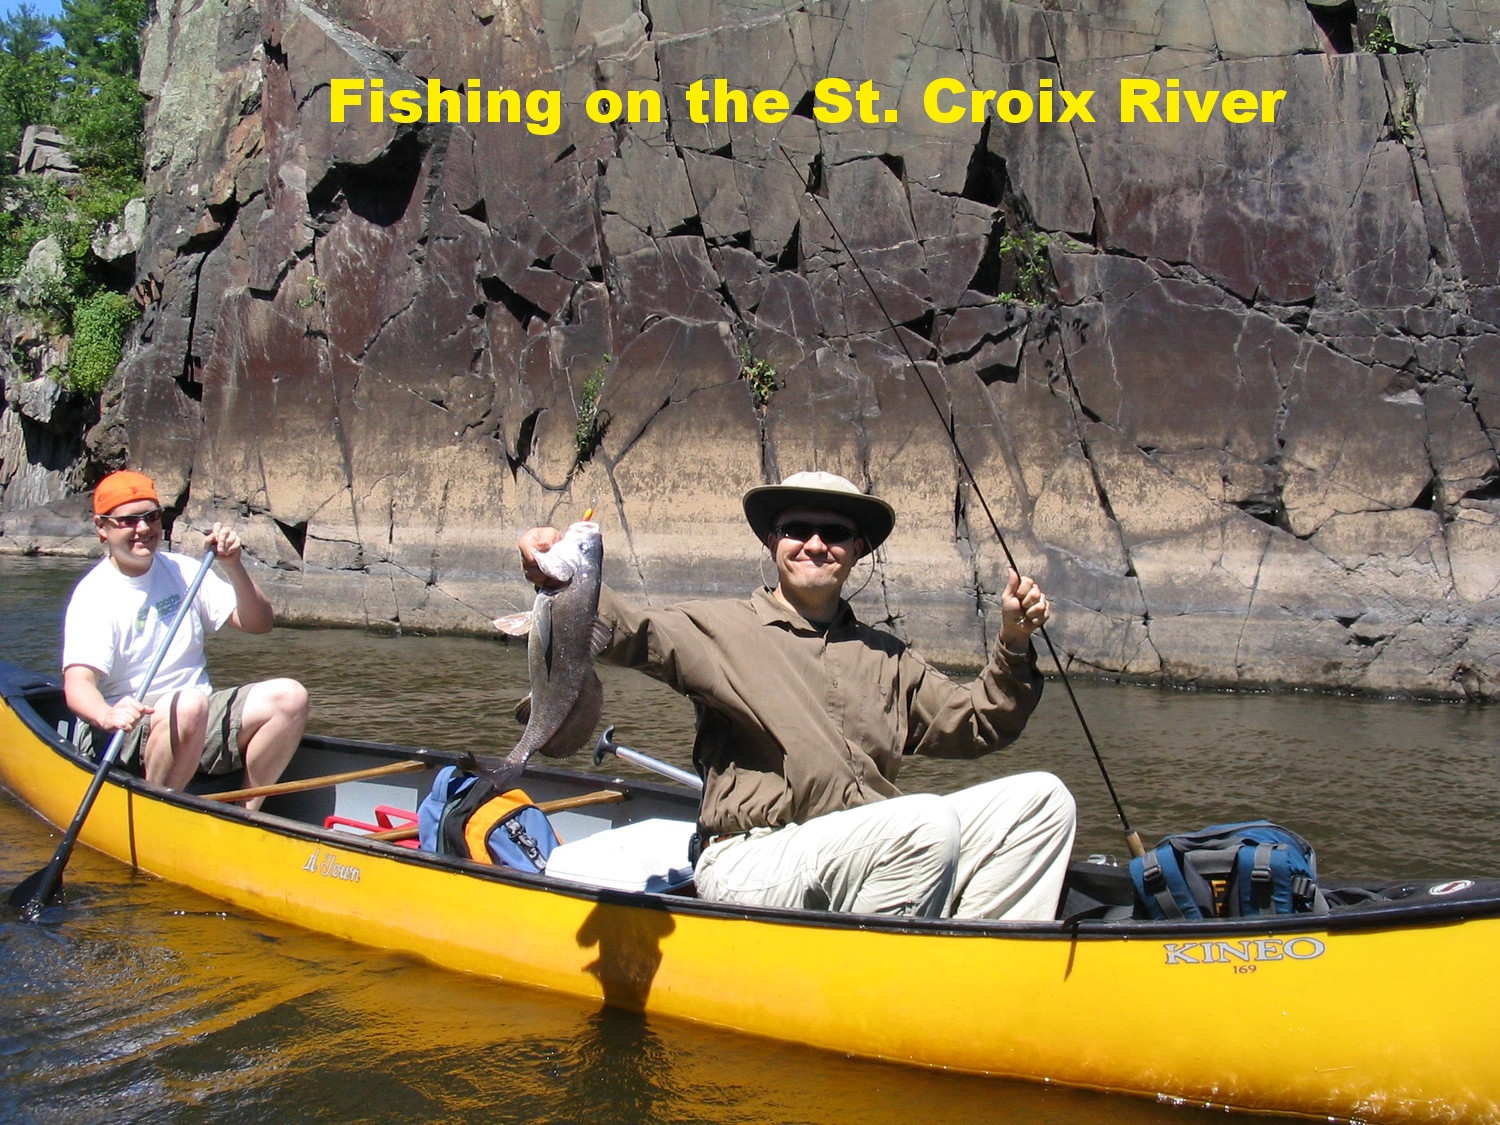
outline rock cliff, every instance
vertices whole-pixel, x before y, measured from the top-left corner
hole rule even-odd
[[[811,466],[843,473],[892,501],[901,518],[860,599],[864,612],[949,661],[977,658],[1005,565],[983,507],[1059,605],[1054,637],[1075,670],[1206,685],[1287,685],[1477,697],[1500,694],[1500,6],[1487,0],[1392,0],[1378,10],[1291,0],[949,0],[935,5],[902,0],[320,0],[204,0],[163,5],[147,36],[150,220],[137,263],[148,308],[89,440],[98,458],[151,471],[194,526],[228,514],[242,521],[284,612],[305,620],[471,629],[527,600],[513,557],[518,529],[599,508],[613,584],[653,600],[743,591],[756,580],[757,549],[737,510],[744,488]],[[474,120],[511,89],[518,120]]]

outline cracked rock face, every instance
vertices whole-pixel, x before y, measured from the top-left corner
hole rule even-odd
[[[150,304],[93,442],[101,458],[127,451],[196,522],[237,517],[285,612],[309,620],[471,629],[527,600],[513,552],[518,530],[597,509],[606,529],[611,583],[651,599],[743,592],[757,581],[757,547],[738,514],[743,489],[807,467],[842,473],[892,501],[901,517],[860,598],[861,610],[943,659],[979,656],[1005,568],[985,507],[1059,607],[1053,636],[1077,670],[1211,685],[1284,685],[1477,697],[1500,695],[1500,81],[1500,7],[1394,1],[1385,7],[1399,54],[1355,51],[1356,11],[1289,0],[1076,4],[885,0],[739,5],[628,0],[325,0],[161,6],[145,50],[152,212],[137,259]],[[386,92],[518,90],[519,122],[370,120],[366,107],[330,120],[339,79]],[[1089,122],[979,120],[933,121],[923,97],[934,79],[983,90],[1092,91]],[[1123,79],[1189,91],[1284,91],[1273,120],[1123,121]],[[734,90],[785,92],[784,120],[694,121],[687,93],[720,77]],[[875,84],[879,112],[820,121],[814,84],[831,75]],[[599,124],[583,108],[596,90],[659,95],[661,120]]]

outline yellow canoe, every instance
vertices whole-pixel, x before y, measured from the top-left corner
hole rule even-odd
[[[328,815],[369,821],[377,804],[413,809],[432,776],[423,770],[356,780],[275,798],[257,815],[192,794],[167,793],[117,772],[102,791],[80,839],[89,846],[150,873],[274,918],[375,947],[406,952],[442,966],[736,1031],[895,1062],[1152,1096],[1197,1104],[1367,1122],[1500,1122],[1500,880],[1413,884],[1403,898],[1308,917],[1181,922],[959,923],[716,906],[685,894],[612,891],[450,859],[322,827]],[[0,783],[56,826],[70,822],[94,771],[57,732],[67,719],[58,685],[0,663]],[[565,841],[651,818],[693,819],[694,797],[659,785],[608,782],[628,799],[553,814]],[[310,736],[287,776],[319,777],[416,758],[434,766],[457,760],[437,752]],[[599,777],[535,768],[525,784],[537,801],[576,797],[601,788]]]

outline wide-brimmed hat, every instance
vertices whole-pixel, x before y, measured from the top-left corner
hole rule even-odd
[[[744,513],[759,540],[764,544],[778,516],[786,510],[797,507],[826,510],[846,516],[856,523],[868,551],[873,551],[888,537],[895,523],[895,511],[885,500],[863,493],[851,481],[832,473],[812,471],[796,473],[787,477],[778,485],[764,485],[750,489],[742,499]]]

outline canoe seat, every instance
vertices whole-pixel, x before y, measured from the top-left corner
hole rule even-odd
[[[548,857],[546,871],[547,877],[604,889],[659,893],[677,890],[691,882],[694,868],[688,858],[688,843],[695,827],[694,822],[663,819],[648,819],[617,828],[606,830],[557,846]]]
[[[375,805],[375,823],[365,822],[338,815],[330,815],[324,818],[323,827],[332,830],[349,832],[362,835],[372,832],[415,826],[419,819],[415,812],[384,805]],[[419,847],[419,841],[414,837],[389,841],[397,846],[415,849]]]

